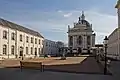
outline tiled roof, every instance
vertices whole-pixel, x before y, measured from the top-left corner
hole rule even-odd
[[[2,25],[6,27],[10,27],[9,28],[21,31],[32,35],[44,38],[40,33],[33,30],[29,29],[17,24],[11,22],[3,19],[1,17],[0,19],[0,25]]]

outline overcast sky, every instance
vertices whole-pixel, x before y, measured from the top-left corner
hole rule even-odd
[[[73,26],[73,22],[75,22],[77,21],[79,16],[81,16],[81,11],[83,11],[85,12],[86,20],[88,20],[92,25],[93,23],[93,30],[95,31],[96,35],[96,43],[102,43],[103,41],[104,36],[109,35],[117,26],[117,11],[115,8],[116,0],[0,0],[0,17],[11,21],[37,31],[41,33],[45,38],[52,40],[59,40],[64,42],[67,43],[67,25],[70,24],[72,28]]]

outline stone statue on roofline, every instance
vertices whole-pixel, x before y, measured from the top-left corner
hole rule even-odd
[[[118,0],[116,5],[115,8],[120,8],[120,0]]]

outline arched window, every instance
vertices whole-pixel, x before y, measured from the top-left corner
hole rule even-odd
[[[13,56],[15,52],[14,45],[12,45],[11,48],[11,54],[13,54]]]
[[[28,44],[29,41],[29,37],[27,35],[26,37],[26,41]]]
[[[69,38],[69,44],[72,45],[73,45],[73,37],[71,35]]]
[[[90,36],[87,36],[87,44],[90,45],[91,40]]]
[[[20,56],[23,56],[23,47],[21,45],[20,50]]]
[[[4,30],[3,33],[3,39],[7,39],[7,31]]]
[[[33,43],[33,37],[31,37],[31,43]]]
[[[26,47],[26,54],[28,54],[28,47]]]
[[[77,40],[77,42],[80,46],[82,42],[82,36],[79,36]]]
[[[42,40],[39,39],[39,45],[41,42],[40,41]]]
[[[11,40],[15,40],[15,33],[13,33],[15,32],[11,33]]]
[[[20,40],[22,43],[22,34],[20,34]]]
[[[4,44],[3,47],[3,54],[5,54],[6,56],[7,52],[7,45]]]
[[[41,53],[41,51],[39,47],[38,52],[39,50],[39,56]]]
[[[37,44],[37,38],[35,38],[35,44]]]
[[[31,46],[31,54],[33,54],[33,48]]]
[[[37,48],[35,48],[35,55],[37,55]]]

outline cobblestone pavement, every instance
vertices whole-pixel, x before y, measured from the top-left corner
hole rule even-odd
[[[26,69],[21,72],[20,69],[16,68],[17,69],[7,68],[0,68],[0,80],[114,80],[112,76],[108,75],[96,75],[90,74],[92,75],[84,74],[79,74],[67,73],[55,72],[51,72],[45,71],[47,72],[41,72],[38,70],[32,70]]]
[[[89,74],[103,74],[103,66],[99,65],[93,57],[89,57],[82,59],[82,61],[77,63],[75,63],[71,62],[75,60],[70,59],[72,60],[67,59],[69,60],[68,61],[60,60],[59,60],[54,63],[53,61],[52,65],[49,65],[52,63],[48,63],[50,64],[48,65],[46,63],[45,68],[47,70],[57,71],[66,72],[80,73]],[[55,63],[66,63],[68,62],[73,64],[60,64],[58,65],[59,64],[55,65]]]
[[[79,73],[94,74],[103,74],[103,67],[98,64],[94,58],[95,57],[67,57],[67,59],[65,60],[60,60],[60,57],[55,57],[51,58],[47,58],[43,59],[45,58],[38,58],[29,60],[31,59],[24,59],[28,61],[28,60],[31,61],[35,61],[39,62],[37,61],[43,62],[44,66],[45,64],[44,69],[46,70],[53,71],[66,72]],[[17,60],[8,59],[10,60],[6,60],[2,62],[1,67],[7,67],[14,66],[12,67],[16,66],[20,66],[19,61],[21,60],[15,59]]]
[[[113,75],[115,79],[116,80],[120,80],[120,61],[112,61],[109,68]]]
[[[40,58],[28,59],[24,59],[24,61],[30,61],[34,62],[32,61],[37,62],[41,62],[45,65],[54,65],[67,64],[72,64],[79,63],[85,59],[87,57],[80,57],[82,58],[78,57],[68,57],[67,60],[60,60],[60,57],[53,57],[49,58]],[[16,66],[20,66],[20,59],[7,59],[3,61],[0,61],[1,65],[0,63],[0,66],[5,67],[9,67],[12,66],[10,67],[14,66],[12,67]]]
[[[36,80],[40,79],[47,80],[49,79],[54,80],[62,80],[60,79],[65,80],[67,79],[72,80],[79,80],[77,79],[84,80],[89,80],[87,79],[92,80],[114,80],[113,77],[114,76],[108,75],[103,75],[103,67],[102,67],[99,65],[98,64],[94,58],[95,57],[68,57],[67,60],[58,60],[61,58],[48,58],[34,59],[34,61],[42,61],[45,66],[45,71],[43,72],[38,71],[40,70],[34,70],[26,69],[21,72],[19,68],[0,68],[0,80],[29,80],[27,79],[32,80]],[[18,60],[6,60],[2,62],[1,63],[2,67],[11,66],[19,66],[19,62],[20,60],[16,59]],[[78,73],[80,74],[75,74]],[[28,60],[27,58],[26,60]]]

